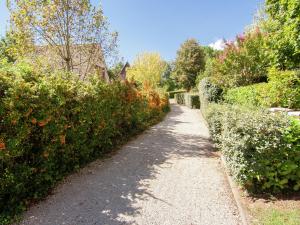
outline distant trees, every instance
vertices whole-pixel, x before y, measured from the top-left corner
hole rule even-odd
[[[77,64],[83,63],[87,64],[93,62],[93,57],[98,56],[94,51],[99,51],[98,47],[101,48],[102,58],[113,52],[116,46],[116,42],[117,34],[109,32],[107,21],[103,14],[101,7],[95,8],[89,0],[51,0],[47,1],[41,0],[12,0],[7,2],[11,13],[11,24],[16,40],[17,55],[22,56],[28,54],[29,50],[33,50],[35,45],[49,46],[54,53],[53,58],[59,57],[65,70],[69,71],[73,71]],[[77,46],[90,46],[86,48]]]
[[[145,85],[153,87],[156,87],[160,85],[162,80],[163,75],[167,67],[167,63],[163,60],[159,53],[143,53],[138,55],[134,61],[131,66],[127,71],[127,76],[128,80],[133,79]]]
[[[182,44],[180,48],[177,52],[177,56],[175,62],[175,68],[174,73],[173,75],[175,79],[180,85],[188,90],[189,90],[196,85],[195,84],[196,78],[199,73],[200,72],[204,70],[205,66],[205,54],[203,49],[195,39],[189,39]]]

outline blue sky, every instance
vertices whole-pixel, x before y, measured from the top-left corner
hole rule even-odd
[[[127,60],[131,61],[139,52],[150,51],[154,51],[158,52],[167,60],[171,60],[175,58],[177,50],[182,42],[188,38],[197,38],[202,45],[207,45],[215,42],[221,38],[233,39],[237,33],[242,33],[245,27],[253,22],[253,16],[263,0],[101,0],[105,15],[109,18],[112,31],[119,31],[119,36],[120,54]],[[8,14],[5,5],[5,0],[0,0],[0,34],[5,34],[5,23],[8,19]],[[94,4],[99,4],[99,0],[92,0]]]

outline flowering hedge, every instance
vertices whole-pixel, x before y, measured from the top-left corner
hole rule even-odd
[[[33,201],[46,195],[53,186],[66,175],[105,153],[129,137],[161,119],[168,109],[168,99],[160,96],[154,91],[150,90],[142,92],[129,83],[116,83],[108,85],[93,77],[89,82],[80,81],[67,74],[44,75],[36,73],[26,66],[18,69],[6,68],[0,68],[0,224],[10,223],[10,217],[23,211]]]
[[[271,114],[265,110],[244,108],[239,106],[216,104],[211,104],[206,114],[206,117],[212,137],[218,148],[222,151],[228,167],[231,173],[237,182],[249,190],[257,192],[268,192],[291,191],[289,190],[300,191],[300,121],[290,118],[286,115],[280,114]]]

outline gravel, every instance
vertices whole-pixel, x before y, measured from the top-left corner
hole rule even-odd
[[[95,161],[77,173],[70,176],[62,183],[54,191],[47,199],[32,207],[26,212],[20,224],[25,225],[93,225],[127,225],[131,224],[150,225],[229,225],[242,224],[228,183],[220,163],[220,159],[213,153],[208,131],[198,111],[172,104],[172,110],[163,122],[153,127],[125,145],[109,158]]]

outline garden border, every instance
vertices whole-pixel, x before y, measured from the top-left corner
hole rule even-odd
[[[241,200],[240,193],[240,192],[237,186],[228,172],[226,168],[226,163],[222,154],[221,153],[220,159],[222,167],[224,171],[225,175],[230,187],[232,193],[234,198],[234,200],[238,209],[241,220],[243,225],[250,225],[249,218],[250,218],[249,214],[243,205]],[[205,126],[208,128],[208,124],[201,110],[199,110],[199,112],[201,115],[203,117]]]

